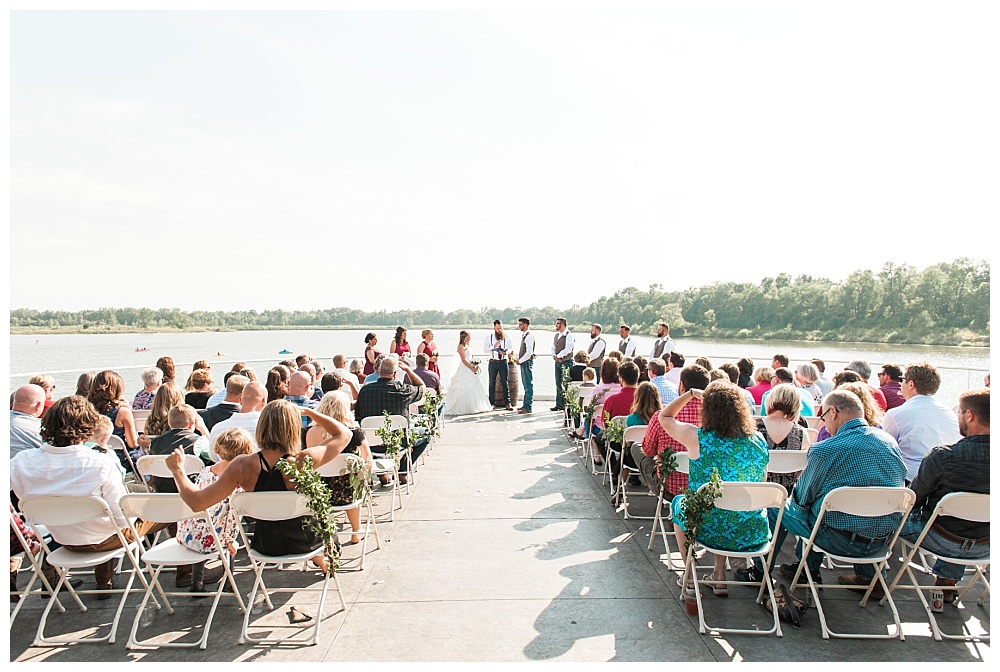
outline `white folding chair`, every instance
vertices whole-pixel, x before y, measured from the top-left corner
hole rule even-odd
[[[82,612],[88,611],[78,594],[109,594],[120,593],[121,597],[108,634],[103,637],[75,638],[48,638],[43,634],[54,600],[50,599],[42,614],[33,646],[43,643],[114,643],[120,617],[134,581],[137,575],[145,589],[148,585],[140,569],[136,556],[139,546],[137,542],[128,542],[116,524],[108,505],[102,498],[94,496],[48,496],[44,497],[27,497],[19,501],[19,506],[36,537],[43,540],[39,526],[71,526],[95,519],[104,519],[111,522],[110,526],[118,537],[121,546],[108,551],[78,552],[61,547],[51,552],[43,542],[45,558],[57,571],[59,579],[53,590],[57,595],[64,584]],[[70,570],[91,568],[112,560],[120,560],[127,555],[132,566],[126,586],[122,589],[76,591],[69,583]]]
[[[808,436],[811,445],[817,443],[818,439],[819,430],[815,428],[806,428],[805,431]]]
[[[334,512],[346,512],[352,509],[360,509],[365,506],[367,510],[367,518],[364,522],[364,533],[358,570],[363,572],[368,540],[369,532],[374,530],[377,550],[381,548],[381,544],[373,510],[370,482],[362,477],[363,485],[362,496],[348,504],[342,505],[333,505]],[[363,474],[364,466],[363,460],[359,456],[352,454],[342,454],[317,469],[321,477],[332,477],[349,475],[353,469],[360,469]],[[349,534],[350,532],[344,531],[340,534]]]
[[[747,551],[732,551],[719,549],[696,540],[688,553],[683,582],[693,579],[699,614],[699,632],[704,635],[709,631],[716,633],[759,634],[774,634],[782,636],[771,578],[766,572],[760,582],[722,581],[711,580],[713,584],[758,586],[756,602],[760,605],[766,588],[773,618],[773,625],[769,630],[723,628],[707,625],[701,597],[700,582],[695,564],[695,549],[699,547],[715,555],[744,559],[749,567],[753,558],[761,558],[765,567],[769,567],[774,550],[772,534],[760,547]],[[787,493],[781,484],[762,482],[722,482],[721,487],[722,495],[714,501],[715,509],[734,511],[761,511],[771,508],[778,508],[777,529],[780,524]]]
[[[654,541],[657,536],[662,536],[664,541],[666,559],[670,570],[684,569],[684,565],[680,563],[675,564],[672,553],[669,548],[667,537],[674,537],[676,542],[674,531],[667,532],[664,523],[663,506],[666,505],[667,509],[666,518],[672,521],[672,501],[664,497],[669,496],[661,485],[659,489],[658,500],[650,535],[650,539],[647,550],[652,550]],[[676,461],[678,473],[689,474],[689,455],[685,452],[676,452],[674,456]]]
[[[373,448],[383,445],[382,439],[376,433],[374,428],[363,428],[367,443],[373,455],[373,464],[372,473],[373,477],[385,476],[391,479],[390,506],[388,514],[388,521],[393,523],[397,497],[399,504],[398,509],[404,508],[398,483],[398,469],[394,459],[386,457],[379,458],[374,456],[378,454]]]
[[[807,460],[807,451],[803,450],[770,450],[767,467],[768,474],[780,474],[801,472],[805,467]]]
[[[227,582],[232,588],[232,594],[237,600],[241,611],[247,611],[229,566],[229,552],[217,535],[213,534],[215,552],[208,554],[199,553],[179,543],[175,536],[141,552],[141,559],[145,564],[150,577],[131,627],[127,648],[132,649],[137,647],[206,648],[210,629],[215,613]],[[200,640],[193,642],[165,642],[139,641],[136,636],[145,607],[151,598],[154,586],[169,614],[175,613],[167,596],[190,596],[191,592],[165,591],[159,581],[160,574],[165,566],[176,566],[189,565],[215,559],[221,560],[225,573],[224,579],[218,582]],[[202,518],[213,530],[217,526],[206,511],[194,512],[184,503],[178,493],[125,494],[120,503],[123,513],[127,516],[134,538],[140,538],[133,522],[136,517],[148,522],[167,523],[177,523],[190,518]],[[161,608],[154,598],[154,604],[157,610]],[[140,461],[151,456],[144,456]]]
[[[920,547],[939,516],[947,516],[982,523],[990,523],[990,494],[955,492],[945,496],[938,503],[915,542],[900,538],[904,554],[901,565],[890,586],[890,591],[898,589],[911,589],[916,591],[927,615],[935,640],[989,641],[989,634],[973,634],[953,635],[942,632],[923,592],[942,588],[933,586],[920,586],[912,570],[914,557],[919,553],[921,564],[920,569],[927,574],[931,573],[930,557],[954,564],[975,568],[975,574],[965,587],[959,590],[954,603],[956,606],[966,596],[973,585],[982,580],[985,587],[976,604],[982,607],[989,592],[989,583],[984,573],[990,565],[989,555],[975,559],[950,557],[936,554]],[[898,583],[905,572],[909,578],[910,586]]]
[[[151,414],[151,410],[137,410],[133,409],[132,411],[135,428],[137,433],[144,433],[145,426],[149,416]]]
[[[142,482],[141,476],[137,470],[136,465],[131,456],[124,441],[119,436],[113,435],[107,439],[107,448],[118,453],[123,453],[132,474],[135,478],[137,482]]]
[[[412,442],[408,438],[409,430],[409,424],[405,416],[396,414],[388,416],[392,430],[397,431],[402,431],[407,438],[404,442],[405,446],[402,450],[406,454],[409,467],[408,477],[406,485],[406,494],[410,494],[410,485],[416,485],[416,477],[415,479],[416,466],[413,462],[410,446]],[[364,419],[360,422],[360,426],[364,430],[370,429],[374,430],[383,427],[386,416],[373,416]],[[374,445],[378,446],[383,445],[381,439]],[[371,450],[373,444],[369,441],[369,447]],[[380,455],[380,457],[385,457],[384,451]],[[398,480],[398,466],[397,468],[397,482]],[[377,436],[373,430],[372,435]],[[373,450],[373,456],[377,452]]]
[[[597,429],[596,422],[599,417],[603,417],[603,404],[598,403],[595,407],[590,426],[589,431],[585,432],[587,436],[587,455],[592,475],[600,475],[607,472],[607,460],[602,463],[602,469],[598,472],[595,456],[594,433]]]
[[[602,484],[609,484],[610,488],[610,493],[613,497],[615,493],[615,485],[611,470],[611,456],[615,455],[619,461],[622,461],[624,446],[616,451],[612,446],[610,441],[605,441],[605,451],[604,468],[601,473],[603,473]],[[618,427],[624,427],[627,417],[625,416],[615,416],[609,420],[606,426],[614,425]]]
[[[433,416],[423,413],[423,411],[421,403],[416,402],[409,404],[410,426],[411,436],[426,437],[428,442],[427,446],[421,455],[420,460],[421,465],[426,464],[426,455],[431,451],[435,441],[436,436],[434,430],[435,425]]]
[[[892,555],[892,549],[905,523],[907,515],[916,500],[916,494],[907,488],[881,487],[845,487],[834,488],[824,497],[819,514],[808,539],[804,541],[799,563],[790,587],[790,593],[795,591],[803,569],[819,615],[823,638],[900,639],[905,639],[898,612],[881,572]],[[847,633],[835,632],[829,628],[819,596],[819,591],[806,561],[811,551],[823,553],[840,562],[852,564],[868,564],[874,567],[874,575],[860,602],[860,607],[864,609],[875,585],[881,585],[892,613],[896,632],[887,634]],[[838,512],[859,517],[875,518],[900,513],[903,518],[889,538],[889,543],[880,550],[862,557],[855,557],[832,553],[815,542],[815,538],[825,517],[828,512]],[[858,588],[856,586],[833,584],[823,584],[826,590]]]
[[[626,428],[623,439],[623,449],[618,489],[616,493],[615,502],[620,502],[619,508],[623,513],[623,520],[633,519],[651,520],[655,517],[643,516],[635,516],[630,514],[628,506],[628,496],[627,481],[634,474],[638,474],[638,470],[628,467],[624,458],[632,443],[641,444],[647,429],[647,425],[637,425]]]
[[[822,423],[822,419],[817,416],[805,416],[804,418],[806,422],[809,429],[814,429],[818,430]]]
[[[588,428],[586,425],[586,416],[584,410],[589,403],[593,393],[593,388],[584,388],[580,387],[578,391],[578,395],[580,410],[578,419],[583,433],[582,438],[575,434],[576,427],[572,427],[575,449],[578,456],[585,460],[587,459],[586,448],[588,437]]]
[[[137,470],[144,480],[148,477],[174,478],[172,474],[165,464],[167,455],[143,455],[136,462],[136,466]],[[183,463],[184,473],[190,476],[197,475],[203,470],[205,466],[201,459],[194,455],[185,454]]]
[[[264,582],[263,574],[269,564],[281,565],[305,562],[325,551],[321,541],[316,548],[304,553],[276,556],[266,555],[250,547],[244,524],[239,529],[255,575],[254,587],[248,597],[247,605],[253,605],[258,591],[262,592],[269,611],[274,609],[269,595],[273,593],[287,593],[320,592],[319,606],[311,627],[301,628],[301,632],[313,631],[311,637],[297,637],[293,634],[287,637],[251,637],[248,632],[251,608],[246,609],[239,639],[240,644],[250,641],[256,643],[309,643],[313,645],[318,643],[328,587],[332,577],[340,600],[341,610],[347,610],[337,573],[331,570],[325,572],[321,588],[267,588]],[[231,506],[241,519],[249,518],[268,521],[288,520],[312,514],[305,496],[295,492],[252,492],[248,493],[235,493],[231,498]]]
[[[31,574],[26,585],[23,589],[11,590],[11,597],[17,596],[17,602],[10,615],[10,628],[29,595],[53,595],[53,588],[48,582],[43,573],[41,564],[44,556],[44,552],[40,544],[35,552],[21,532],[14,517],[19,514],[11,512],[10,524],[12,533],[20,544],[23,551],[24,558],[28,560],[31,567]],[[65,609],[56,596],[56,606],[60,613],[64,613]],[[43,587],[39,589],[33,589],[35,579],[40,579]],[[17,570],[12,566],[12,575],[16,574]]]

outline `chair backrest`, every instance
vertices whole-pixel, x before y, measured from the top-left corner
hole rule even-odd
[[[133,409],[132,412],[134,420],[144,420],[148,419],[149,415],[151,414],[151,410],[141,410]]]
[[[616,416],[610,419],[610,423],[621,427],[625,426],[626,421],[628,416]]]
[[[324,464],[317,468],[319,475],[325,477],[330,477],[341,476],[350,473],[350,467],[353,462],[359,466],[363,467],[363,461],[359,456],[349,453],[341,453],[332,460]]]
[[[374,428],[362,428],[365,435],[366,441],[370,448],[377,446],[385,445],[384,443],[380,436],[379,437]]]
[[[236,493],[230,498],[231,507],[238,516],[270,521],[285,520],[313,514],[308,505],[308,499],[303,495],[293,491],[284,492],[262,492]]]
[[[409,405],[409,412],[411,417],[417,415],[422,415],[423,413],[421,404],[417,402],[414,402]]]
[[[384,424],[385,416],[371,416],[361,420],[359,423],[362,429],[372,429],[381,428]],[[408,429],[408,422],[405,416],[399,415],[390,415],[389,417],[392,429],[396,430],[403,429]]]
[[[623,439],[624,444],[633,443],[641,443],[647,429],[647,425],[638,425],[625,428]]]
[[[837,511],[848,514],[864,517],[878,517],[895,513],[907,513],[913,505],[917,496],[911,489],[899,487],[865,487],[843,486],[830,491],[825,497],[822,504],[822,511]]]
[[[393,430],[405,430],[409,428],[409,421],[405,416],[401,415],[390,415],[389,417],[391,424]]]
[[[759,482],[721,482],[721,496],[714,501],[715,508],[733,511],[754,511],[766,508],[783,508],[788,493],[783,486],[777,483]],[[711,484],[707,483],[701,486],[702,489]]]
[[[807,451],[801,450],[770,450],[767,468],[767,473],[793,473],[801,471],[805,468],[807,460]]]
[[[689,474],[689,464],[690,460],[687,452],[675,452],[674,456],[677,464],[677,472],[685,474]]]
[[[142,476],[152,476],[166,478],[172,478],[172,474],[165,464],[167,455],[144,455],[139,458],[136,463],[136,467]],[[185,454],[183,466],[185,474],[190,475],[196,475],[200,473],[205,465],[199,458],[193,455]]]
[[[810,443],[810,445],[815,444],[818,440],[818,436],[819,430],[814,428],[806,428],[805,431],[808,436]]]
[[[818,429],[823,421],[817,416],[807,416],[804,418],[809,429]]]
[[[603,407],[604,407],[603,403],[598,403],[594,409],[593,420],[601,419],[603,422]]]
[[[19,507],[28,521],[34,525],[57,526],[75,525],[96,518],[107,518],[113,522],[113,517],[107,503],[102,498],[95,496],[45,496],[43,497],[27,497],[19,501]]]
[[[195,517],[197,514],[184,503],[179,494],[173,493],[160,493],[124,495],[119,502],[123,512],[128,518],[136,517],[146,521],[161,523],[172,523]]]
[[[383,416],[371,416],[362,419],[359,424],[362,429],[375,429],[383,426]]]
[[[593,394],[595,388],[591,387],[587,388],[582,388],[582,387],[578,389],[578,397],[582,405],[588,403]]]
[[[126,451],[126,445],[121,437],[116,435],[112,435],[108,437],[107,444],[108,449],[119,451]]]
[[[935,511],[937,516],[949,516],[978,523],[990,522],[990,494],[955,492],[947,495],[939,501]]]
[[[756,416],[761,416],[762,414],[762,406],[760,405],[755,405],[753,408],[753,415]]]

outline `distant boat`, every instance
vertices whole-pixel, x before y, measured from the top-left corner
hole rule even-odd
[[[217,357],[222,357],[227,355],[224,353],[218,352],[214,355]]]
[[[292,354],[292,351],[285,349],[283,349],[279,351],[278,354],[284,355],[285,354]]]
[[[137,348],[136,347],[135,352],[147,352],[150,350],[147,348],[143,347],[141,348]]]

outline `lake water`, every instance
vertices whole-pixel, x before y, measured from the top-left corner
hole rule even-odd
[[[320,360],[329,370],[333,354],[344,353],[350,359],[363,357],[365,330],[285,330],[273,331],[132,334],[10,335],[10,386],[11,392],[35,373],[49,373],[57,380],[56,396],[73,393],[78,374],[86,370],[115,369],[125,378],[128,400],[142,387],[140,376],[142,369],[153,366],[160,356],[171,356],[177,366],[178,379],[185,381],[195,360],[208,359],[219,387],[223,375],[235,361],[246,361],[263,381],[268,369],[279,361],[304,353]],[[948,347],[735,340],[727,341],[676,339],[676,347],[692,364],[696,356],[706,356],[716,365],[748,356],[759,366],[768,364],[775,353],[787,354],[793,364],[817,357],[826,361],[828,378],[852,359],[867,359],[876,371],[882,363],[905,364],[926,359],[941,369],[943,381],[939,396],[947,405],[954,405],[960,392],[981,385],[990,365],[990,349]],[[536,397],[554,397],[556,386],[550,354],[553,331],[533,329],[537,344],[534,374]],[[446,386],[457,366],[458,330],[435,330],[435,342],[442,354],[441,369]],[[472,330],[472,349],[480,352],[490,329]],[[387,352],[394,330],[373,330],[379,337],[378,349]],[[636,339],[639,354],[648,356],[655,338],[639,335]],[[408,335],[414,354],[419,340],[419,328],[413,328]],[[575,334],[577,350],[589,342],[589,334]],[[618,334],[606,334],[609,347],[617,347]],[[514,326],[509,333],[517,344],[521,335]],[[291,350],[291,355],[278,355],[280,350]],[[135,352],[136,348],[148,348],[148,352]]]

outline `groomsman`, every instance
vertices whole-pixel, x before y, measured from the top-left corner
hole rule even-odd
[[[596,384],[600,384],[600,373],[601,367],[606,351],[606,342],[601,335],[602,327],[600,324],[593,324],[591,328],[591,341],[588,347],[587,353],[589,358],[589,366],[596,371]]]
[[[631,339],[629,326],[624,324],[620,326],[620,332],[621,338],[618,349],[623,355],[625,357],[634,357],[636,352],[636,343]]]
[[[660,322],[657,328],[657,337],[650,355],[650,359],[658,358],[661,359],[666,359],[665,355],[674,350],[674,343],[669,335],[669,326],[664,322]]]
[[[522,316],[518,321],[518,327],[522,334],[518,356],[520,367],[520,376],[524,389],[523,405],[517,411],[521,414],[532,414],[533,394],[533,376],[534,342],[533,336],[530,332],[530,319]]]
[[[562,391],[562,384],[563,370],[572,366],[574,339],[572,334],[568,331],[566,319],[560,316],[555,323],[556,333],[553,340],[552,353],[555,364],[556,392],[556,405],[550,409],[554,411],[562,411],[564,407],[564,401]]]
[[[514,410],[509,402],[508,369],[507,354],[511,349],[504,333],[500,320],[494,320],[494,331],[486,338],[484,349],[489,356],[489,384],[488,395],[491,405],[494,409],[501,408],[508,410]],[[501,383],[503,401],[496,396],[496,382],[499,377]]]

